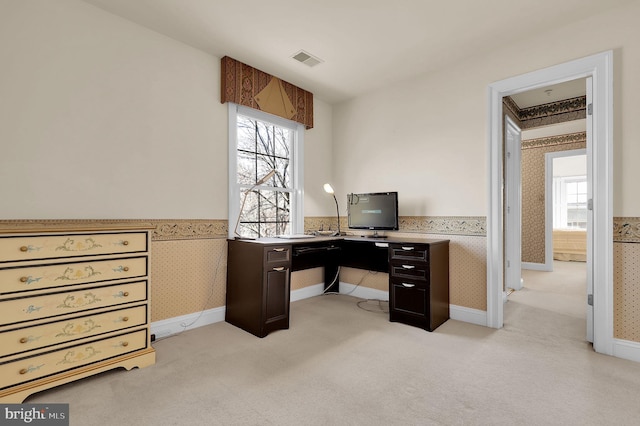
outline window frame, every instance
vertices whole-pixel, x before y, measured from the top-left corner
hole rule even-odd
[[[228,102],[228,222],[228,239],[236,238],[234,231],[240,215],[240,205],[243,192],[249,186],[239,184],[237,180],[238,160],[237,126],[238,114],[292,130],[293,134],[290,159],[291,180],[290,219],[290,234],[299,234],[304,232],[304,208],[303,204],[304,186],[304,125],[251,108]],[[255,190],[274,188],[270,186],[257,186]]]

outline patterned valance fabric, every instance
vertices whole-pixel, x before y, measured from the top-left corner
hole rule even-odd
[[[278,78],[226,56],[221,59],[221,103],[230,102],[260,110],[301,123],[308,129],[313,128],[313,94]]]

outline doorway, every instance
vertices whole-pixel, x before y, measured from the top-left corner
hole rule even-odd
[[[489,155],[488,159],[489,185],[489,206],[487,220],[487,326],[497,328],[503,327],[504,249],[505,230],[503,216],[504,209],[502,191],[505,181],[503,172],[502,117],[502,97],[579,78],[591,77],[593,81],[593,99],[592,106],[593,134],[591,143],[587,143],[589,162],[595,176],[592,189],[593,235],[590,242],[594,261],[589,274],[596,285],[593,289],[593,336],[594,348],[598,353],[613,354],[613,273],[612,200],[612,68],[613,52],[603,53],[493,83],[489,87]]]

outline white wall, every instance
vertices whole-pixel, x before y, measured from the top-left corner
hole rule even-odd
[[[227,217],[227,109],[220,101],[220,59],[76,0],[0,0],[0,219],[56,219],[63,218],[222,219]],[[316,105],[316,128],[307,132],[308,153],[323,161],[308,166],[311,171],[308,179],[313,185],[330,178],[313,167],[330,163],[331,111],[329,106],[318,101]],[[331,214],[332,205],[327,205],[326,214]],[[322,208],[312,204],[312,212]]]
[[[614,215],[619,216],[637,216],[640,212],[640,198],[636,196],[634,186],[640,178],[640,170],[635,164],[640,156],[639,129],[635,122],[640,113],[640,105],[637,101],[640,85],[637,72],[640,67],[640,26],[636,23],[640,12],[640,2],[636,1],[626,6],[584,21],[521,40],[516,35],[505,34],[504,45],[496,46],[493,53],[476,57],[419,78],[399,83],[334,107],[334,167],[337,186],[345,192],[376,190],[399,190],[400,215],[486,215],[487,174],[486,165],[487,141],[487,87],[492,82],[607,50],[614,49],[614,116]]]

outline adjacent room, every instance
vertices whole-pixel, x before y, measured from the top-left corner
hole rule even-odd
[[[605,0],[457,2],[363,2],[164,0],[0,0],[0,404],[19,408],[61,403],[71,424],[635,424],[640,414],[635,397],[640,391],[640,202],[637,193],[640,130],[637,126],[640,58],[640,0]]]

